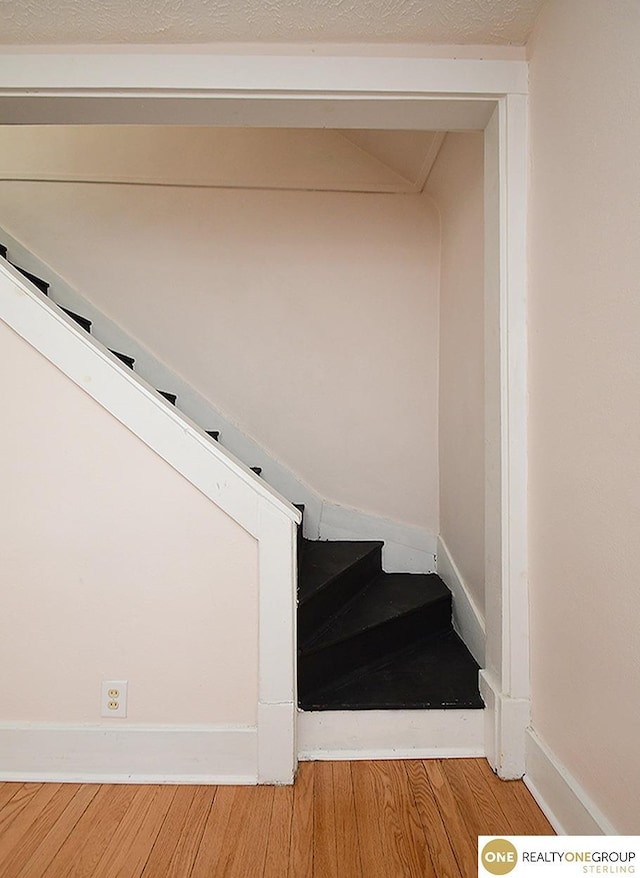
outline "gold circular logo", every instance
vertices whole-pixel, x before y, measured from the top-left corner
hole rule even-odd
[[[504,839],[494,839],[486,844],[482,850],[481,859],[484,868],[490,873],[494,875],[506,875],[514,869],[517,863],[518,855],[517,850],[512,843]]]

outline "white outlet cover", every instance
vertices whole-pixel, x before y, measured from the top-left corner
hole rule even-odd
[[[102,682],[101,693],[101,717],[108,718],[125,718],[127,715],[127,705],[128,681],[124,680],[107,680]]]

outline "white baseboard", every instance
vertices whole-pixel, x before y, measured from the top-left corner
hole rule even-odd
[[[530,720],[530,703],[528,699],[512,697],[502,691],[496,679],[486,670],[481,670],[479,676],[481,694],[485,704],[485,736],[486,756],[491,766],[502,780],[521,779],[525,772],[525,732]]]
[[[45,724],[26,724],[0,727],[0,781],[33,782],[206,784],[257,784],[257,728],[223,726],[110,728],[99,726],[65,726]]]
[[[424,529],[403,524],[376,516],[357,510],[324,501],[322,505],[319,527],[319,538],[325,540],[384,540],[383,557],[383,569],[388,572],[428,573],[436,570],[436,536]]]
[[[398,710],[394,711],[332,711],[298,712],[297,723],[298,758],[303,761],[477,757],[484,756],[484,733],[483,710]]]
[[[529,728],[526,733],[526,772],[524,781],[555,830],[562,835],[619,835],[613,826],[594,804],[581,786],[552,752],[537,735],[533,729]]]
[[[453,620],[455,629],[481,667],[485,667],[485,646],[486,638],[484,618],[473,600],[461,574],[443,538],[439,536],[437,542],[437,572],[453,594]]]

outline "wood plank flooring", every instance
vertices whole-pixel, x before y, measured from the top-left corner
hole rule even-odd
[[[0,876],[7,878],[215,878],[470,878],[477,875],[477,834],[553,834],[553,830],[522,782],[500,782],[482,759],[453,760],[301,763],[295,787],[136,786],[14,783],[0,783]]]

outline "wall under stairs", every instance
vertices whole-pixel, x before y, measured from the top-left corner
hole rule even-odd
[[[3,779],[240,782],[292,782],[294,767],[293,617],[295,588],[295,527],[300,514],[248,470],[236,462],[100,345],[3,261],[0,267],[1,348],[6,361],[4,398],[7,427],[2,434],[3,483],[12,502],[3,506],[2,686],[5,693],[0,720],[0,775]],[[100,688],[104,679],[129,679],[127,718],[100,719]]]

